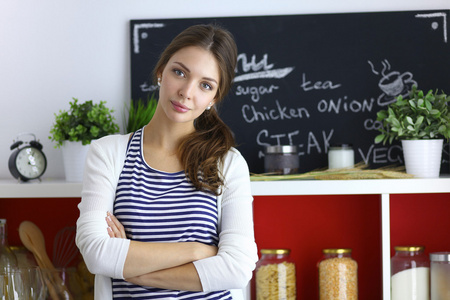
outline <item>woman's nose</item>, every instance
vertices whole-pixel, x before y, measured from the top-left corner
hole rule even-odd
[[[193,82],[187,81],[180,87],[179,94],[183,99],[188,99],[188,100],[192,99],[193,94],[194,90],[194,86]]]

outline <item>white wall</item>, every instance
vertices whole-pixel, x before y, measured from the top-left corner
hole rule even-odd
[[[43,178],[64,178],[61,153],[48,138],[50,128],[54,119],[54,113],[62,109],[68,109],[68,103],[73,96],[83,100],[106,100],[108,105],[116,110],[115,116],[122,129],[124,103],[130,100],[129,39],[129,19],[209,17],[350,12],[443,9],[450,9],[450,2],[446,0],[373,0],[369,1],[353,0],[243,0],[209,1],[189,0],[135,0],[131,1],[119,0],[22,0],[16,1],[0,0],[0,142],[0,179],[12,179],[8,169],[7,162],[11,152],[9,148],[14,138],[21,132],[33,132],[43,145],[48,161],[48,168]]]

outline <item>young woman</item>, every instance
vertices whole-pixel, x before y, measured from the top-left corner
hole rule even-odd
[[[228,31],[212,25],[195,25],[180,33],[163,52],[154,70],[155,80],[160,87],[158,104],[153,118],[145,127],[132,134],[108,136],[92,143],[86,161],[81,203],[79,204],[80,216],[77,222],[77,244],[90,271],[95,274],[95,299],[242,299],[242,290],[250,280],[258,257],[253,231],[252,202],[248,167],[243,157],[235,148],[232,133],[219,117],[215,108],[228,92],[232,84],[237,56],[236,44]]]

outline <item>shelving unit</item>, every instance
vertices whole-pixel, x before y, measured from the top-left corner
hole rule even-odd
[[[254,196],[311,195],[380,195],[381,204],[382,248],[383,300],[390,300],[390,195],[395,194],[420,194],[443,193],[450,193],[450,176],[431,179],[387,179],[365,180],[306,180],[284,181],[264,181],[252,182],[251,186]],[[70,183],[60,180],[44,180],[41,182],[21,183],[11,180],[0,180],[0,198],[73,198],[81,196],[81,183]]]

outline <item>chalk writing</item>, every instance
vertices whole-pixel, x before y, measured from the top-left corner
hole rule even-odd
[[[285,107],[287,106],[282,106],[278,100],[275,100],[276,108],[267,108],[266,106],[262,107],[262,111],[257,109],[254,105],[243,105],[241,110],[243,118],[247,123],[251,123],[259,121],[280,120],[301,119],[305,117],[309,119],[310,115],[307,109],[303,107],[291,108]]]
[[[242,53],[238,55],[238,67],[240,61],[242,70],[246,74],[238,75],[234,78],[234,82],[239,82],[248,80],[259,79],[265,79],[269,78],[280,79],[286,77],[290,73],[291,73],[294,67],[289,67],[277,69],[272,69],[274,65],[272,64],[268,64],[268,54],[264,54],[262,60],[256,63],[256,55],[252,55],[251,59],[252,60],[248,61],[246,53]],[[239,72],[237,68],[236,73]]]
[[[298,154],[300,157],[313,153],[319,153],[326,152],[330,145],[330,141],[332,138],[334,132],[334,128],[328,131],[324,130],[320,131],[319,135],[322,138],[317,138],[317,133],[308,130],[307,134],[306,141],[300,144],[298,140],[300,132],[301,131],[297,130],[287,132],[271,133],[266,129],[262,129],[256,136],[256,142],[259,146],[280,145],[297,145],[299,151]],[[259,158],[264,157],[264,153],[260,150],[258,154]]]
[[[332,99],[327,100],[323,99],[319,101],[317,106],[317,110],[322,113],[328,112],[329,113],[333,112],[338,114],[342,111],[347,112],[359,113],[360,112],[372,112],[373,106],[375,99],[371,98],[368,101],[367,99],[361,100],[348,100],[347,95],[336,100]]]
[[[146,82],[140,85],[140,87],[141,91],[146,92],[152,92],[158,90],[159,87],[156,85],[150,85]]]
[[[366,119],[363,124],[364,125],[364,129],[369,131],[372,130],[377,130],[381,129],[383,125],[382,124],[380,121],[378,121],[371,119]]]
[[[402,150],[401,146],[397,145],[393,145],[388,147],[376,147],[373,143],[365,153],[361,148],[358,148],[358,151],[362,158],[364,163],[367,164],[373,163],[376,164],[394,163],[398,163],[402,164],[403,162],[402,154]]]
[[[238,85],[236,88],[235,96],[247,95],[251,94],[251,100],[254,102],[258,102],[260,99],[260,95],[271,94],[274,90],[278,90],[280,86],[270,85],[269,87],[263,86],[257,86],[259,87],[253,86],[249,86],[245,87]]]
[[[306,80],[306,75],[304,72],[302,75],[302,81],[301,88],[305,91],[318,90],[335,89],[339,88],[342,84],[333,84],[333,82],[328,80],[326,81],[317,81],[313,83],[310,81]]]

